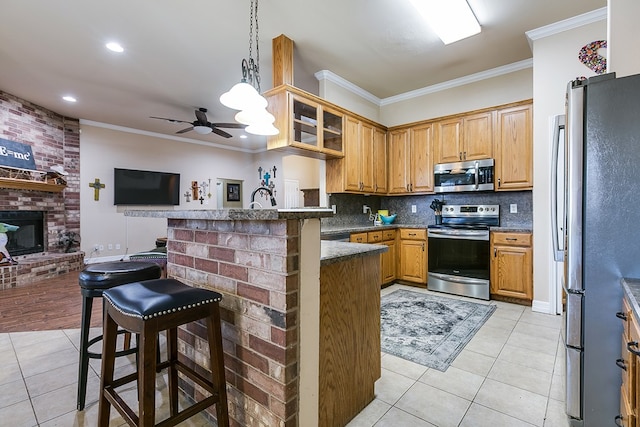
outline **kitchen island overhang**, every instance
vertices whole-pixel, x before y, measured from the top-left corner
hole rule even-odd
[[[320,365],[324,363],[321,348],[321,309],[335,311],[326,301],[336,301],[335,295],[321,301],[321,290],[346,286],[352,292],[363,282],[359,298],[369,294],[366,307],[350,311],[366,323],[373,323],[362,330],[370,335],[357,344],[364,353],[373,355],[371,365],[351,369],[346,372],[367,371],[367,385],[350,392],[363,395],[353,408],[342,408],[347,413],[361,410],[365,401],[373,399],[373,384],[380,374],[379,313],[380,283],[379,254],[386,250],[385,246],[337,243],[353,247],[345,252],[320,241],[320,218],[334,215],[330,209],[252,210],[227,209],[223,210],[134,210],[125,212],[126,216],[168,218],[167,248],[168,258],[167,274],[192,286],[208,288],[223,293],[222,303],[223,333],[230,416],[240,425],[272,426],[333,425],[332,417],[323,416],[323,408],[332,408],[331,393],[321,392]],[[191,324],[179,332],[181,357],[196,370],[201,370],[207,355],[200,350],[205,331],[202,326]],[[330,287],[322,283],[321,267],[340,263],[353,263],[353,277],[334,276]],[[194,396],[203,391],[184,382],[183,389],[187,395]],[[370,311],[369,316],[363,316],[363,311]]]

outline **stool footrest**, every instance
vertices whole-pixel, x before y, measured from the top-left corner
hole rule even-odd
[[[115,391],[113,386],[108,386],[103,389],[104,396],[109,402],[119,413],[129,425],[138,425],[139,418],[133,411],[124,401],[116,391]]]
[[[119,357],[136,353],[138,349],[136,347],[117,351],[115,353],[115,357]],[[88,341],[87,345],[87,349],[103,339],[103,334],[95,337]],[[95,359],[101,359],[103,354],[93,352],[87,350],[87,357]],[[126,334],[131,332],[124,330],[118,330],[117,334]]]

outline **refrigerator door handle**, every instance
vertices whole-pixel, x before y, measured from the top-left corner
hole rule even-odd
[[[578,84],[574,88],[572,82],[569,86],[567,94],[566,133],[567,134],[565,156],[566,167],[565,174],[566,178],[565,183],[565,213],[566,217],[565,230],[565,285],[568,290],[583,290],[582,271],[582,253],[583,179],[583,147],[584,121],[583,117],[584,109],[584,88]]]
[[[560,183],[560,179],[564,180],[564,174],[560,172],[560,150],[564,150],[565,115],[559,115],[554,117],[553,130],[553,141],[552,164],[551,169],[552,173],[551,192],[551,208],[552,236],[554,260],[558,262],[564,261],[564,247],[563,243],[564,235],[564,214],[559,211],[561,202],[564,211],[564,190],[560,195],[558,189]],[[563,197],[562,202],[558,198]],[[561,168],[564,170],[564,163]],[[562,229],[562,236],[560,235]]]

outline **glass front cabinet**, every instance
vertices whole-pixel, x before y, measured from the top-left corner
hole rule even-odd
[[[327,159],[344,157],[343,126],[344,114],[326,102],[317,97],[290,86],[280,86],[269,91],[265,95],[269,103],[268,109],[276,118],[275,126],[281,131],[278,135],[268,137],[267,144],[268,149],[278,149],[304,156]]]

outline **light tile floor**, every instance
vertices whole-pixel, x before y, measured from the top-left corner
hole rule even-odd
[[[445,372],[425,367],[388,354],[382,353],[382,375],[375,388],[376,399],[349,423],[347,427],[434,427],[569,427],[564,410],[564,351],[560,334],[562,317],[531,312],[531,308],[502,302],[467,299],[470,301],[497,305],[496,310]],[[431,293],[426,290],[396,284],[382,290],[383,295],[402,288],[418,292]],[[436,294],[444,297],[461,298],[452,295]]]
[[[493,301],[487,302],[474,299],[470,301],[497,305],[497,309],[444,373],[386,354],[382,354],[382,377],[376,384],[376,399],[349,423],[348,427],[401,427],[405,426],[470,427],[569,427],[564,411],[564,353],[560,337],[561,317],[534,313],[527,307]],[[0,420],[0,425],[16,427],[96,426],[100,360],[92,360],[89,374],[86,409],[76,412],[76,397],[79,330],[49,331],[0,334]],[[159,375],[157,381],[158,421],[169,415],[166,399],[166,377]],[[133,356],[118,359],[116,377],[133,371]],[[200,426],[215,425],[200,414],[180,426]],[[125,400],[137,409],[134,385],[124,393]],[[117,427],[126,425],[113,408],[110,426]],[[399,285],[394,285],[383,290],[383,294],[402,288],[420,292],[430,291]],[[100,330],[92,330],[92,335],[100,334]]]

